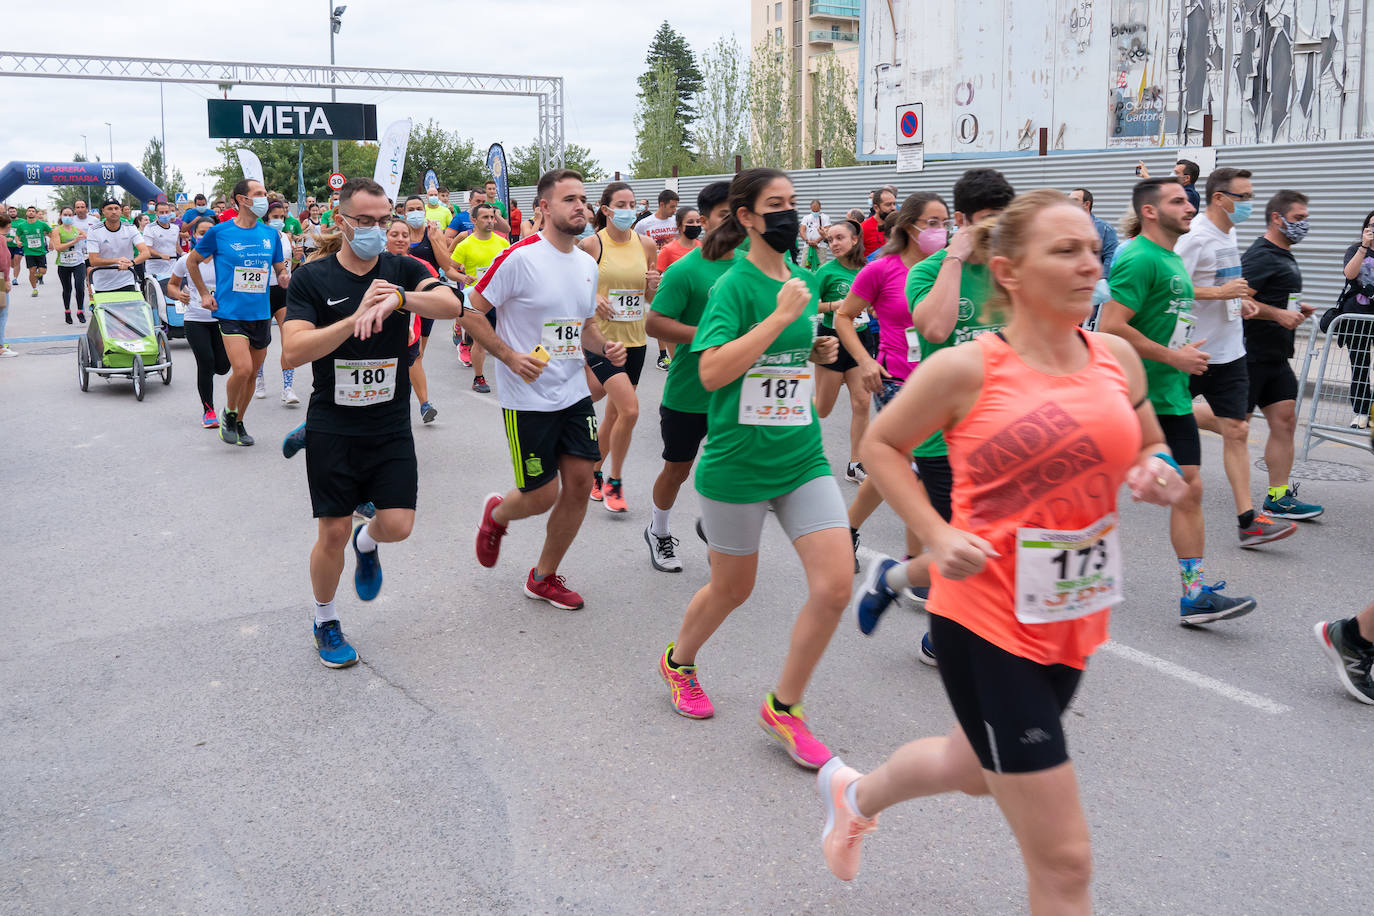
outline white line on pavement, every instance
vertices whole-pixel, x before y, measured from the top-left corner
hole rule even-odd
[[[1267,713],[1276,715],[1292,712],[1291,708],[1268,698],[1245,690],[1220,680],[1115,641],[1109,641],[1101,647],[1102,651],[1141,665],[1200,688],[1212,691],[1224,697]],[[882,554],[869,548],[860,546],[857,555],[865,567]]]

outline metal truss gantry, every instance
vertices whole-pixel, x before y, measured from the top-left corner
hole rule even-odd
[[[400,70],[307,64],[280,64],[222,61],[159,60],[125,57],[46,54],[25,52],[0,51],[0,76],[192,84],[406,92],[424,92],[537,97],[538,107],[537,143],[541,172],[564,164],[564,82],[562,77],[443,71]]]

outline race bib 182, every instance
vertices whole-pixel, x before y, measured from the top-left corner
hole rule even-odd
[[[612,320],[619,322],[631,322],[640,320],[644,318],[644,290],[613,289],[608,292],[610,303],[615,312]]]

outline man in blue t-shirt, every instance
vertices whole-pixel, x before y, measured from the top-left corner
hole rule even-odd
[[[485,192],[479,188],[475,188],[470,191],[468,209],[457,211],[445,231],[445,238],[448,243],[453,244],[461,241],[474,230],[472,215],[476,207],[486,202]]]
[[[207,200],[204,194],[197,194],[194,198],[193,206],[186,209],[181,216],[181,221],[187,225],[193,224],[197,219],[204,218],[217,219],[215,212],[207,204]]]
[[[238,213],[231,220],[219,223],[206,232],[187,258],[187,273],[197,287],[203,307],[215,314],[232,371],[226,383],[226,408],[220,424],[220,438],[227,444],[249,446],[255,444],[241,420],[252,398],[256,374],[263,363],[270,340],[271,310],[268,289],[269,271],[275,272],[278,286],[288,288],[290,277],[284,262],[280,233],[260,221],[269,208],[265,189],[261,182],[245,178],[234,185],[232,203]],[[215,292],[209,292],[197,267],[204,261],[214,262]]]

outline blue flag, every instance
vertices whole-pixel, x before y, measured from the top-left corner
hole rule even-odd
[[[509,193],[506,156],[500,143],[493,143],[488,150],[486,163],[488,172],[496,183],[498,196],[505,205],[509,214]],[[518,227],[512,227],[514,231],[518,231]]]
[[[304,207],[307,196],[306,188],[303,175],[303,143],[298,143],[298,176],[297,199],[296,203],[298,211]]]

